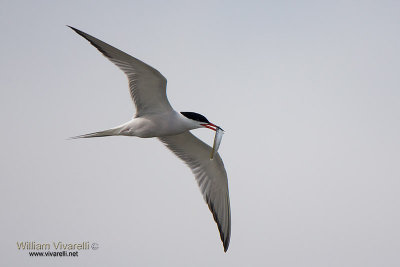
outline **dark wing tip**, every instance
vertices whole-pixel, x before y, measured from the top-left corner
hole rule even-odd
[[[220,221],[218,218],[216,211],[215,211],[213,203],[207,197],[206,201],[211,212],[212,212],[214,220],[216,223],[217,224],[220,235],[221,240],[223,244],[225,254],[227,251],[229,246],[230,240],[230,225],[228,228],[228,232],[225,233],[223,229]]]
[[[81,35],[83,35],[81,34],[84,33],[79,30],[69,25],[65,25],[75,31],[77,33]]]
[[[84,38],[88,41],[89,41],[91,45],[92,45],[96,48],[105,56],[109,58],[111,58],[111,57],[97,42],[101,43],[99,44],[103,43],[103,42],[92,36],[73,27],[68,25],[65,25],[75,31],[78,34]]]

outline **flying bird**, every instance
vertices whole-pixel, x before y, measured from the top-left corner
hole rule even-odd
[[[179,158],[186,163],[193,173],[202,193],[203,197],[212,213],[218,228],[225,252],[227,251],[229,245],[231,232],[231,217],[227,175],[222,159],[218,153],[214,158],[210,159],[212,148],[193,135],[190,130],[201,128],[207,128],[216,132],[218,126],[212,123],[203,115],[193,112],[178,112],[173,109],[168,100],[166,93],[167,80],[160,72],[147,64],[108,44],[96,38],[73,27],[68,26],[78,34],[87,40],[107,58],[124,72],[128,78],[130,94],[136,108],[136,114],[133,119],[119,126],[106,130],[77,136],[72,138],[86,138],[112,136],[134,136],[142,138],[149,138],[156,137]]]

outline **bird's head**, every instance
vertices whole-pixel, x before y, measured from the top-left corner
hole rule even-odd
[[[208,121],[208,119],[204,116],[200,114],[193,112],[180,112],[183,116],[192,121],[197,128],[205,127],[206,128],[216,131],[216,130],[218,126]]]

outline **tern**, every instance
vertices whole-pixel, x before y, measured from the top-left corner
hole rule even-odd
[[[212,213],[218,228],[225,253],[228,249],[231,233],[231,216],[227,174],[222,160],[218,152],[214,159],[209,159],[212,148],[193,135],[190,130],[201,128],[207,128],[216,132],[218,126],[212,123],[203,115],[193,112],[178,112],[174,110],[167,99],[166,90],[167,80],[160,72],[147,64],[108,44],[96,38],[73,27],[68,26],[78,34],[87,40],[107,58],[124,72],[128,78],[131,97],[136,107],[136,114],[133,119],[119,126],[106,130],[77,136],[72,138],[86,138],[112,136],[134,136],[142,138],[149,138],[156,137],[179,158],[186,163],[193,173],[202,193],[203,197]]]

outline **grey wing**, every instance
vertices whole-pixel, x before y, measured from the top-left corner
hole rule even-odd
[[[173,110],[166,96],[166,88],[167,80],[160,72],[143,62],[90,35],[70,26],[68,26],[91,43],[95,47],[106,57],[123,71],[127,76],[129,81],[130,93],[136,107],[136,116],[152,113],[160,113],[171,110]]]
[[[225,253],[227,250],[229,245],[231,232],[231,217],[227,175],[223,162],[219,154],[217,154],[213,160],[210,160],[210,155],[212,148],[187,131],[181,134],[172,136],[160,137],[159,138],[171,151],[188,165],[194,174],[200,188],[201,192],[213,215],[218,226]]]

